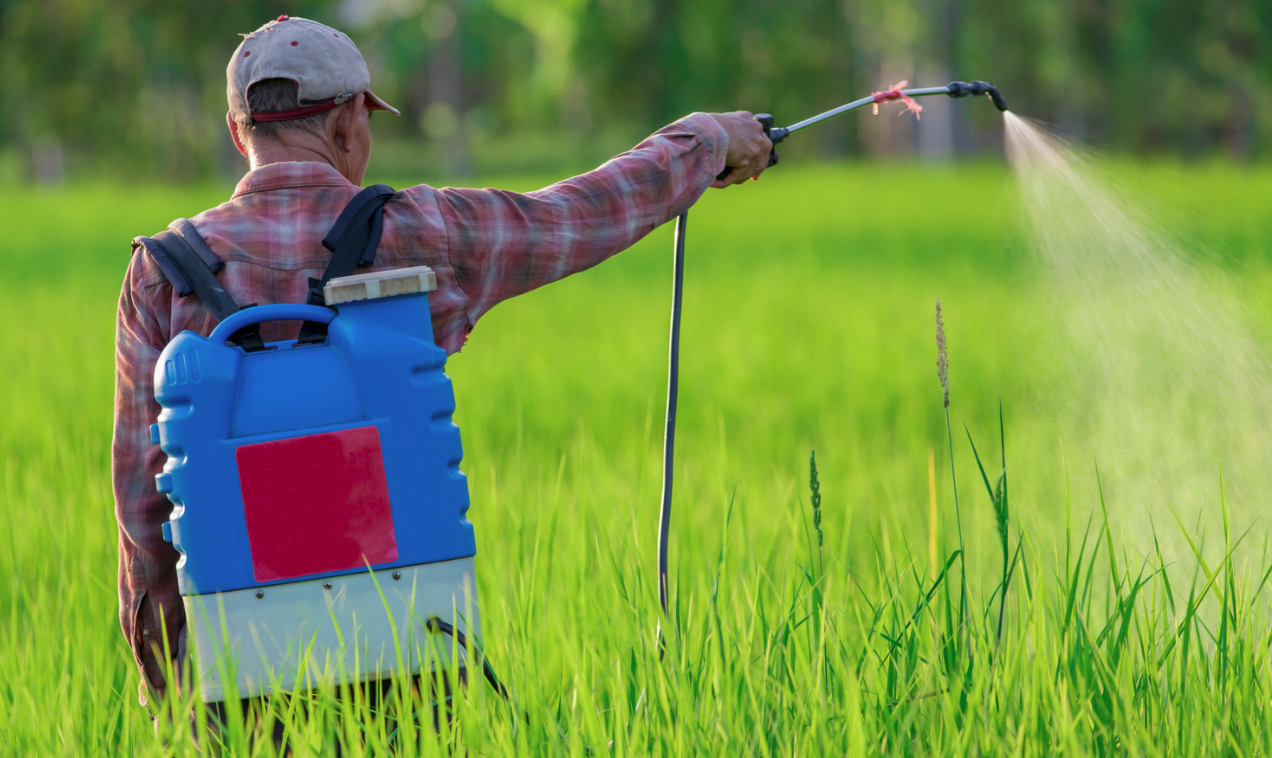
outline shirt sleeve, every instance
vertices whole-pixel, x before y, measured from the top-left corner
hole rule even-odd
[[[729,138],[717,121],[707,114],[695,113],[662,129],[633,148],[592,171],[527,194],[489,189],[440,189],[436,191],[447,233],[449,257],[460,287],[469,298],[468,315],[469,327],[497,303],[593,266],[627,248],[654,229],[688,209],[724,168]]]
[[[134,254],[124,281],[117,311],[115,415],[112,448],[112,477],[119,534],[119,570],[118,581],[121,627],[142,677],[140,689],[141,703],[146,704],[148,691],[164,692],[163,629],[167,632],[168,651],[176,658],[179,632],[184,623],[184,610],[180,599],[175,570],[179,553],[162,538],[162,525],[169,517],[172,507],[166,496],[156,492],[154,476],[162,470],[165,454],[150,440],[149,425],[157,420],[159,409],[153,390],[154,368],[166,339],[159,320],[147,302],[143,276],[144,252]]]

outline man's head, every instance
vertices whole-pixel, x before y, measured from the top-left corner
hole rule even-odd
[[[228,125],[237,147],[255,166],[285,160],[326,160],[354,182],[360,184],[370,149],[370,137],[367,121],[371,110],[398,112],[370,91],[368,67],[354,44],[345,34],[312,20],[282,16],[244,38],[227,67]]]

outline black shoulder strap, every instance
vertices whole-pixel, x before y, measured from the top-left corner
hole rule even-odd
[[[225,265],[210,249],[188,219],[178,219],[166,230],[150,238],[140,237],[134,242],[143,246],[150,252],[180,297],[194,293],[219,322],[241,309],[216,278],[215,273]],[[231,337],[231,341],[250,351],[264,349],[258,326],[254,325],[237,332]]]
[[[331,279],[352,275],[359,265],[368,266],[373,263],[383,227],[383,206],[396,193],[390,186],[378,184],[363,189],[348,203],[323,241],[323,246],[333,252],[332,259],[321,279],[309,278],[308,304],[322,306],[326,304],[322,289]],[[298,342],[304,344],[324,341],[327,333],[327,325],[306,321],[302,326]]]

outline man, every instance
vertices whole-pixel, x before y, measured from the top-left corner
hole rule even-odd
[[[708,187],[725,187],[760,175],[772,147],[750,112],[691,114],[595,170],[528,195],[489,189],[436,189],[421,184],[399,192],[384,206],[383,230],[372,270],[428,265],[436,272],[437,289],[429,298],[436,343],[450,355],[460,350],[478,319],[501,301],[588,268],[629,247],[653,229],[688,209]],[[217,277],[237,303],[305,302],[310,277],[320,278],[332,256],[320,243],[347,202],[359,191],[371,148],[369,117],[374,110],[398,113],[369,89],[369,72],[356,46],[341,32],[310,20],[281,16],[244,38],[227,67],[228,129],[251,167],[227,202],[190,219],[199,234],[226,264]],[[154,484],[166,457],[147,433],[159,412],[153,389],[154,364],[167,342],[184,329],[208,336],[217,321],[197,297],[179,297],[148,250],[137,244],[124,280],[117,314],[116,409],[112,464],[120,542],[119,583],[121,625],[141,673],[140,700],[165,692],[164,634],[174,655],[183,647],[184,611],[176,583],[177,552],[161,535],[173,506]],[[272,321],[261,326],[266,342],[295,337],[295,325]]]

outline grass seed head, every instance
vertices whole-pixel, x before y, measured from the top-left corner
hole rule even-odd
[[[942,316],[940,301],[937,297],[935,304],[936,340],[938,355],[937,363],[938,377],[943,390],[943,398],[944,408],[948,408],[950,403],[949,394],[949,368],[946,337]]]
[[[813,514],[813,523],[817,536],[819,553],[824,543],[824,538],[821,526],[822,517],[819,478],[815,458],[815,450],[810,455],[810,498]]]
[[[1000,475],[993,493],[993,501],[996,524],[1000,541],[1004,550],[1007,551],[1008,541],[1009,511],[1008,506],[1006,473],[1005,468]]]

